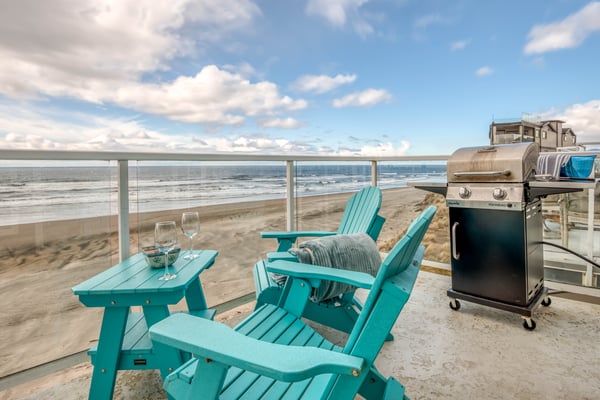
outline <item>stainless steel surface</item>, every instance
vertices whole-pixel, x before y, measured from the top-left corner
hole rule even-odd
[[[471,177],[487,177],[491,178],[511,175],[511,171],[509,170],[505,170],[501,171],[488,171],[466,172],[454,172],[453,175],[458,178]]]
[[[448,160],[447,167],[447,177],[449,183],[458,182],[525,182],[534,176],[539,154],[538,146],[534,143],[519,143],[513,144],[462,148],[455,151]]]
[[[451,230],[452,236],[452,257],[457,260],[461,257],[457,250],[457,244],[456,235],[457,229],[459,225],[459,222],[455,222],[452,226],[452,232]]]
[[[449,184],[447,188],[446,199],[446,205],[449,207],[459,207],[463,208],[468,207],[487,209],[502,209],[516,211],[521,211],[525,209],[527,203],[525,185],[518,183],[462,183],[460,184]]]
[[[539,152],[536,143],[520,143],[518,144],[463,148],[454,152],[448,160],[447,175],[446,203],[449,208],[452,260],[452,288],[448,292],[450,297],[468,296],[467,300],[504,309],[514,312],[530,305],[543,288],[543,266],[541,208],[540,196],[531,196],[529,183],[535,176]]]

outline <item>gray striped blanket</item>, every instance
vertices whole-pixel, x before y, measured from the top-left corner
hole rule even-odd
[[[560,173],[561,167],[565,166],[568,162],[571,156],[565,153],[543,153],[539,155],[537,163],[537,171],[536,171],[538,175],[549,175],[556,179],[560,178]]]
[[[298,247],[288,250],[297,257],[299,262],[309,264],[368,273],[375,277],[379,269],[381,262],[381,257],[375,242],[367,233],[357,233],[345,235],[335,235],[302,242]],[[325,281],[312,293],[311,300],[318,302],[333,298],[355,289],[353,286],[331,281]]]

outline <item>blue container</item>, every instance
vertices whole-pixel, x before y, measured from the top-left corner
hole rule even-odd
[[[587,178],[591,175],[594,165],[595,155],[587,155],[585,156],[571,156],[569,160],[565,166],[561,167],[560,176],[572,178]]]

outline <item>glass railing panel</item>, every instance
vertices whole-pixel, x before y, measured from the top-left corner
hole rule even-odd
[[[590,193],[590,189],[579,192],[550,196],[543,200],[544,220],[544,226],[543,237],[545,242],[564,247],[566,250],[550,245],[544,245],[545,277],[547,281],[598,288],[600,287],[599,279],[600,269],[592,264],[587,262],[584,257],[598,264],[600,260],[600,192],[596,189]]]
[[[297,162],[294,169],[295,175],[295,217],[295,230],[314,231],[325,231],[334,232],[338,229],[346,203],[352,194],[367,186],[371,185],[371,164],[367,162],[346,163],[340,162],[324,162],[320,163],[308,162]],[[301,238],[301,241],[310,239],[308,238]]]
[[[109,162],[85,162],[46,161],[4,163],[0,169],[0,215],[0,234],[1,238],[0,257],[0,354],[0,377],[87,349],[97,337],[101,310],[84,308],[71,291],[72,287],[112,265],[115,261],[117,227],[114,206],[116,187],[114,168]]]
[[[0,315],[0,377],[88,349],[97,339],[102,309],[85,308],[72,293],[71,288],[119,261],[117,181],[117,162],[77,161],[52,161],[4,164],[0,168],[1,213],[0,284],[3,311]],[[181,212],[196,209],[200,214],[200,232],[194,239],[194,249],[215,249],[220,253],[214,266],[200,277],[210,306],[237,298],[253,291],[252,265],[277,247],[275,239],[260,239],[260,231],[286,230],[286,161],[235,162],[179,161],[162,162],[129,160],[130,254],[136,254],[144,246],[153,244],[154,223],[161,220],[175,220],[180,226]],[[411,181],[446,181],[445,161],[387,162],[377,164],[377,181],[383,192],[381,215],[387,218],[378,241],[379,248],[385,251],[385,244],[393,245],[419,211],[428,204],[436,204],[439,210],[429,230],[428,249],[425,259],[449,263],[449,240],[445,199],[441,196],[406,186]],[[371,161],[353,161],[294,162],[295,230],[337,230],[345,204],[350,195],[372,183]],[[589,220],[589,202],[585,192],[580,199],[571,194],[559,204],[544,203],[549,229],[555,231],[554,222],[559,224],[560,236],[545,235],[544,240],[566,240],[569,248],[595,260],[600,259],[598,189],[594,194],[591,229],[583,221]],[[566,255],[554,262],[545,245],[546,279],[598,288],[599,270]],[[185,251],[189,243],[182,233],[179,240]],[[560,214],[561,206],[566,204],[566,218]]]
[[[409,182],[446,182],[446,162],[382,162],[378,164],[378,184],[383,193],[382,215],[386,217],[386,222],[379,241],[382,250],[389,250],[402,236],[414,218],[429,205],[434,205],[438,207],[434,222],[430,226],[422,242],[426,245],[425,259],[450,264],[450,253],[448,219],[448,211],[445,205],[445,197],[441,195],[414,188],[408,186]]]
[[[132,233],[131,253],[140,252],[142,247],[154,244],[154,226],[157,221],[172,220],[181,228],[181,216],[183,211],[198,211],[200,216],[200,231],[193,239],[194,249],[212,249],[220,251],[215,264],[200,276],[209,306],[237,298],[254,291],[252,268],[255,262],[264,257],[265,253],[276,248],[276,240],[260,239],[260,232],[267,230],[285,230],[285,203],[286,183],[284,163],[221,163],[201,162],[175,163],[138,162],[130,164],[130,198],[132,217],[130,221]],[[183,251],[189,249],[189,239],[180,232],[179,241]]]

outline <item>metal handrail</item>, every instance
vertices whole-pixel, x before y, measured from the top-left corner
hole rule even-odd
[[[349,162],[367,161],[371,163],[371,184],[377,187],[377,162],[436,161],[446,161],[449,156],[445,155],[410,156],[384,156],[380,157],[364,156],[330,156],[308,155],[275,155],[228,153],[171,153],[88,151],[20,150],[0,150],[0,160],[45,161],[65,160],[72,161],[118,161],[119,241],[119,257],[121,261],[130,256],[129,243],[129,202],[128,161],[156,161],[197,162],[201,161],[212,162],[218,161],[227,162],[286,162],[286,228],[294,231],[294,177],[293,166],[294,162],[311,162],[326,161]]]
[[[393,161],[445,161],[450,157],[446,155],[425,155],[415,156],[411,155],[401,156],[340,156],[304,155],[287,154],[283,155],[271,155],[224,152],[218,153],[169,153],[147,152],[122,152],[100,151],[76,151],[34,150],[12,150],[0,149],[0,160],[53,160],[102,161],[124,160],[135,161],[268,161],[368,161],[386,162]]]

